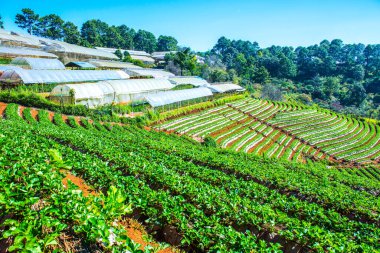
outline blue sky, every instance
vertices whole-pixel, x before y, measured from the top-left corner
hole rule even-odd
[[[219,37],[224,36],[233,39],[240,39],[256,41],[263,47],[274,45],[288,45],[293,46],[317,44],[324,39],[340,38],[347,43],[380,43],[380,0],[268,0],[263,1],[251,0],[191,0],[186,1],[164,0],[155,1],[151,0],[138,0],[134,1],[126,0],[50,0],[6,0],[1,3],[0,13],[3,17],[7,29],[18,30],[14,23],[14,17],[22,8],[29,7],[41,15],[53,13],[60,15],[63,19],[72,21],[79,26],[88,19],[98,18],[110,24],[117,25],[124,24],[135,29],[144,29],[152,32],[157,36],[162,34],[175,36],[181,45],[188,46],[195,50],[203,51],[212,48]]]

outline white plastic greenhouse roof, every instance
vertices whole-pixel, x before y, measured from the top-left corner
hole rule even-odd
[[[11,32],[6,32],[7,31],[3,30],[4,32],[0,32],[0,43],[1,45],[3,41],[9,41],[19,43],[25,45],[25,46],[40,47],[41,45],[38,40],[31,39],[24,37],[19,36],[14,34],[9,33]]]
[[[127,69],[123,70],[131,76],[151,76],[156,79],[167,79],[175,76],[174,74],[167,71],[162,70],[158,69],[140,68],[125,68]]]
[[[149,56],[137,55],[131,55],[131,58],[135,60],[140,60],[144,62],[153,63],[155,62],[155,60]]]
[[[54,59],[34,58],[23,57],[19,57],[12,60],[11,64],[24,66],[26,65],[30,67],[31,69],[36,70],[63,70],[66,68],[65,67],[62,62],[61,63],[58,59]]]
[[[128,62],[109,61],[101,60],[90,60],[89,63],[99,68],[114,68],[118,69],[133,68],[142,68],[140,67]]]
[[[242,91],[246,90],[242,87],[236,84],[230,83],[222,83],[220,84],[213,84],[208,87],[209,88],[214,92],[217,93],[221,93],[233,91]]]
[[[23,56],[35,57],[54,58],[58,58],[56,55],[42,51],[39,50],[35,50],[22,48],[11,47],[13,48],[7,47],[0,47],[0,55],[7,56],[16,56],[14,55]]]
[[[14,82],[18,80],[22,81],[24,84],[43,83],[68,83],[90,81],[110,80],[117,79],[125,79],[129,78],[128,74],[122,71],[113,71],[91,70],[30,70],[16,69],[14,70],[6,70],[0,78],[0,81],[7,82]]]
[[[199,98],[212,96],[213,95],[209,88],[195,88],[194,89],[190,89],[171,91],[161,92],[154,94],[146,95],[145,98],[148,103],[153,107],[157,107],[183,101]]]
[[[72,53],[91,56],[100,57],[111,59],[118,59],[118,58],[115,54],[96,49],[79,46],[63,42],[57,41],[54,42],[54,43],[46,47],[45,46],[45,50],[49,52]]]
[[[144,51],[130,50],[125,50],[132,56],[150,56],[148,57],[152,56],[148,53]]]
[[[102,98],[106,94],[110,94],[114,93],[114,91],[111,85],[110,85],[106,82],[100,82],[98,83],[89,83],[73,84],[69,84],[59,85],[53,88],[53,89],[50,94],[52,96],[70,96],[70,90],[74,90],[75,99],[77,100],[89,98]]]
[[[130,94],[146,92],[156,90],[164,90],[171,89],[174,87],[168,80],[164,79],[130,79],[126,80],[116,80],[104,81],[111,85],[114,89],[116,94]]]
[[[169,79],[174,85],[181,85],[190,84],[196,87],[204,86],[208,86],[209,84],[206,80],[199,77],[193,76],[177,76]]]

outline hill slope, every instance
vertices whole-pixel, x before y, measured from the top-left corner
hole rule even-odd
[[[343,163],[364,164],[377,164],[380,160],[380,128],[376,125],[360,121],[356,119],[337,114],[327,110],[295,104],[251,99],[231,103],[194,114],[188,115],[160,124],[155,128],[203,138],[208,135],[214,137],[221,147],[271,157],[304,162],[306,158],[325,159]]]
[[[144,130],[130,126],[92,124],[83,118],[80,126],[72,121],[66,124],[58,113],[52,122],[46,111],[39,111],[36,122],[28,109],[24,110],[20,119],[18,105],[7,105],[4,119],[0,121],[2,150],[0,177],[0,200],[1,219],[5,225],[1,228],[5,234],[22,245],[24,241],[15,240],[22,232],[24,227],[37,219],[40,226],[50,228],[28,230],[28,236],[37,239],[41,248],[46,247],[44,240],[49,236],[50,243],[63,234],[69,233],[81,238],[89,245],[103,245],[103,251],[110,251],[117,246],[108,241],[109,229],[113,230],[117,240],[124,241],[123,247],[131,245],[113,223],[115,218],[134,217],[144,224],[149,232],[157,238],[178,246],[187,251],[206,252],[230,252],[273,251],[296,252],[319,251],[354,252],[375,252],[379,247],[380,183],[376,180],[327,168],[324,164],[295,164],[206,147],[175,135]],[[65,169],[85,180],[98,194],[105,193],[100,198],[77,195],[76,191],[66,191],[62,188],[61,179],[57,169]],[[100,223],[79,215],[82,213],[95,216]],[[124,210],[131,203],[133,211],[130,215]],[[54,221],[63,226],[47,225]]]

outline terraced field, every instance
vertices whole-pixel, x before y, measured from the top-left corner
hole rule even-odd
[[[58,252],[65,238],[81,239],[84,246],[92,245],[97,248],[81,248],[81,252],[126,252],[141,253],[136,244],[125,236],[121,225],[123,217],[135,217],[156,237],[187,252],[375,252],[379,252],[379,234],[380,188],[376,170],[338,170],[319,163],[301,164],[258,157],[204,146],[185,138],[154,131],[148,131],[133,126],[104,124],[81,118],[65,117],[42,110],[21,109],[17,105],[11,104],[7,106],[0,121],[0,137],[2,156],[0,162],[0,219],[5,225],[0,227],[0,233],[8,239],[6,243],[21,252],[36,248],[42,249],[34,252]],[[99,196],[84,196],[72,185],[66,190],[62,185],[61,169],[68,171],[85,181]],[[258,125],[269,136],[260,143],[264,146],[268,138],[284,131],[280,128],[265,130],[267,125],[257,119]],[[299,141],[287,141],[285,137],[282,143],[308,149],[308,144]],[[233,107],[226,106],[232,117],[241,117]],[[286,106],[278,104],[277,108],[291,112]],[[109,240],[111,230],[115,239]],[[253,116],[247,118],[246,125],[251,121]],[[266,120],[271,120],[267,114]]]
[[[326,159],[348,163],[361,164],[376,163],[380,162],[380,132],[379,126],[348,117],[336,114],[330,111],[296,104],[276,102],[252,99],[246,99],[168,121],[155,127],[156,129],[174,132],[200,138],[207,136],[213,137],[221,147],[244,152],[302,162],[309,158],[318,159]]]

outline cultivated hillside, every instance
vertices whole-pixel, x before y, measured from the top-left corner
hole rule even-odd
[[[202,137],[210,136],[214,138],[221,147],[275,158],[282,158],[295,161],[304,162],[309,158],[318,159],[326,159],[340,163],[356,165],[371,164],[378,164],[380,157],[380,129],[377,125],[319,108],[294,103],[274,102],[249,98],[242,101],[233,102],[217,107],[177,118],[156,126],[156,129],[170,131],[195,137]]]
[[[319,163],[291,163],[204,146],[190,139],[161,132],[149,131],[132,126],[94,123],[83,118],[75,120],[57,114],[53,116],[42,110],[34,116],[28,108],[22,110],[21,116],[17,105],[11,103],[6,109],[0,122],[1,133],[0,138],[2,156],[0,162],[0,221],[9,220],[0,228],[5,239],[1,241],[2,245],[13,244],[12,249],[24,248],[29,245],[41,251],[65,250],[65,237],[77,241],[75,251],[138,252],[138,246],[127,236],[123,221],[132,217],[139,220],[151,235],[189,252],[375,252],[379,247],[379,196],[380,182],[374,178],[338,170]],[[70,185],[68,191],[62,184],[65,174],[69,173],[84,181],[94,194],[82,194],[75,185]],[[227,110],[236,111],[232,107],[226,106]],[[254,105],[260,105],[259,101],[252,101]],[[365,175],[373,171],[365,169]]]

